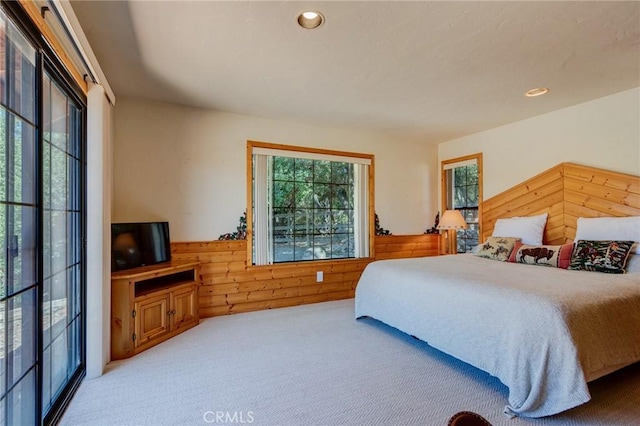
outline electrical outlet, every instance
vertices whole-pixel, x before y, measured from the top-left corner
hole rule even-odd
[[[323,282],[323,271],[317,271],[316,282]]]

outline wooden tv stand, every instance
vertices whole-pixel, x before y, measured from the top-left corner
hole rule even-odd
[[[198,288],[200,281],[200,262],[172,261],[160,264],[114,272],[111,277],[111,359],[116,360],[130,357],[199,324],[198,305]]]

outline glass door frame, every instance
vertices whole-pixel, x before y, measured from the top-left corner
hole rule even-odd
[[[42,70],[39,81],[40,88],[39,99],[40,117],[44,117],[43,85],[46,73],[63,91],[65,95],[72,99],[81,111],[80,134],[81,139],[79,148],[81,165],[80,178],[78,183],[80,216],[80,245],[81,249],[80,260],[80,311],[81,319],[80,348],[80,362],[74,374],[70,377],[55,402],[50,408],[46,414],[42,413],[43,395],[43,370],[42,366],[43,342],[42,328],[38,334],[39,344],[39,359],[40,365],[38,379],[41,423],[46,425],[55,424],[59,421],[66,408],[86,374],[86,250],[87,196],[86,192],[87,164],[86,97],[73,83],[72,79],[60,65],[44,52],[41,56],[42,60]],[[42,263],[44,257],[41,253],[39,257],[40,265],[38,277],[40,284],[39,294],[40,328],[43,324],[44,280],[44,269]],[[44,209],[42,173],[39,181],[40,213],[39,217],[40,241],[44,242]],[[38,147],[42,155],[44,140],[43,134],[44,127],[42,120],[38,130]],[[40,170],[41,172],[43,156],[39,154]]]
[[[35,90],[36,114],[35,118],[36,128],[35,154],[36,158],[35,182],[36,188],[36,280],[37,284],[36,297],[37,320],[36,329],[36,360],[37,378],[35,386],[35,410],[34,417],[38,425],[56,424],[62,416],[64,410],[86,374],[86,297],[87,273],[86,269],[87,201],[87,100],[85,95],[62,64],[57,55],[43,39],[41,33],[17,1],[0,0],[5,14],[21,32],[36,51],[36,67]],[[80,129],[80,178],[78,184],[80,211],[80,304],[81,320],[80,345],[80,362],[73,375],[68,378],[56,401],[45,415],[42,411],[43,404],[43,272],[44,214],[43,191],[43,89],[45,72],[81,110]]]

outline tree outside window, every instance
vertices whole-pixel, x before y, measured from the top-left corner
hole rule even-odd
[[[469,228],[457,231],[457,249],[458,253],[463,253],[469,251],[478,244],[479,235],[478,216],[479,199],[478,186],[478,164],[473,164],[454,169],[454,208],[460,211]]]
[[[250,194],[251,217],[248,221],[249,233],[252,237],[251,264],[260,265],[289,262],[368,257],[371,243],[370,220],[373,210],[369,193],[373,156],[369,155],[277,145],[248,141],[251,168],[252,190]]]

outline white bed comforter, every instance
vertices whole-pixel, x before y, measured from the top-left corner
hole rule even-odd
[[[555,414],[587,402],[590,398],[587,382],[622,367],[640,360],[640,274],[613,275],[493,261],[468,255],[378,261],[369,264],[363,273],[356,289],[355,309],[356,319],[367,315],[427,342],[432,346],[489,373],[498,378],[509,388],[509,403],[505,411],[509,414],[528,417],[540,417]]]

